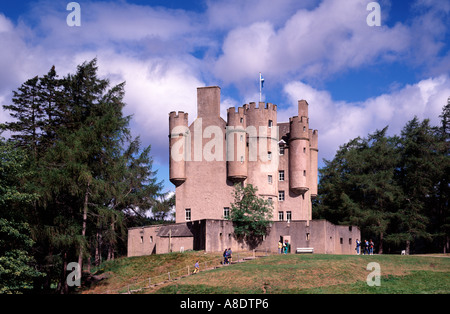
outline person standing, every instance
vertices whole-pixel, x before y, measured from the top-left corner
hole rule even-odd
[[[360,239],[356,239],[356,248],[355,248],[357,256],[358,255],[360,255],[360,251],[361,241],[358,240]]]
[[[373,255],[373,253],[374,243],[372,239],[370,239],[369,246],[369,255]]]
[[[282,252],[283,245],[281,239],[278,243],[278,254],[281,254]]]
[[[366,255],[366,253],[369,254],[369,242],[366,240],[364,240],[364,255]]]

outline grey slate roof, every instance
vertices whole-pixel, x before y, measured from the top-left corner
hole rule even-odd
[[[169,230],[171,230],[171,237],[193,237],[192,233],[186,225],[187,224],[176,224],[172,225],[167,225],[161,226],[159,230],[157,235],[160,237],[169,237]]]

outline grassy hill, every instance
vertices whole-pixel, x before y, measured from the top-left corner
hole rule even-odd
[[[188,293],[197,294],[230,293],[256,294],[265,293],[441,293],[446,294],[450,293],[450,257],[425,256],[376,255],[372,256],[328,255],[317,254],[311,255],[274,255],[201,272],[197,274],[188,276],[186,271],[182,271],[183,277],[176,275],[176,271],[191,266],[199,259],[201,267],[204,261],[218,261],[221,255],[201,252],[186,252],[128,258],[122,258],[103,264],[97,273],[109,277],[82,291],[86,293],[104,293],[109,290],[115,293],[127,291],[128,284],[132,288],[138,282],[162,274],[166,283],[143,290],[139,293]],[[366,279],[372,271],[366,269],[369,262],[375,262],[380,265],[381,277],[381,286],[367,286]],[[167,272],[174,271],[172,279],[178,276],[177,280],[167,281]]]

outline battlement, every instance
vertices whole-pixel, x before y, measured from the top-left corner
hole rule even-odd
[[[309,122],[309,118],[305,116],[294,116],[289,118],[289,122],[292,123],[308,124]]]
[[[173,111],[169,113],[169,118],[170,120],[175,119],[183,119],[187,121],[188,119],[188,113],[186,113],[182,111],[178,111],[178,113],[175,111]]]
[[[270,110],[277,111],[277,105],[271,104],[273,103],[268,103],[260,102],[258,103],[258,107],[256,107],[256,103],[255,102],[251,102],[247,105],[246,103],[243,107],[247,110],[245,111],[254,110]]]
[[[241,107],[238,107],[236,112],[236,108],[235,107],[231,107],[227,109],[227,113],[229,114],[233,114],[244,115],[245,113],[245,108],[246,110],[245,106]]]

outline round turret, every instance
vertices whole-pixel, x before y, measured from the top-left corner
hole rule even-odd
[[[169,180],[176,186],[178,186],[185,182],[186,178],[186,161],[189,148],[189,141],[188,114],[181,111],[177,113],[175,112],[169,112],[169,117]]]
[[[290,118],[290,128],[289,151],[289,183],[291,191],[297,194],[303,194],[309,190],[307,177],[310,175],[310,159],[308,119],[306,116],[300,117],[297,116]]]
[[[310,156],[311,170],[310,181],[309,185],[311,188],[310,192],[311,194],[311,198],[314,199],[317,197],[318,191],[318,175],[317,171],[318,167],[318,131],[316,130],[309,130],[310,146]]]
[[[235,108],[233,107],[227,110],[227,122],[226,140],[227,146],[227,175],[228,179],[234,182],[239,182],[244,181],[247,177],[247,162],[248,158],[246,152],[246,145],[247,141],[246,136],[246,123],[245,108],[238,108],[238,112],[235,112]]]

